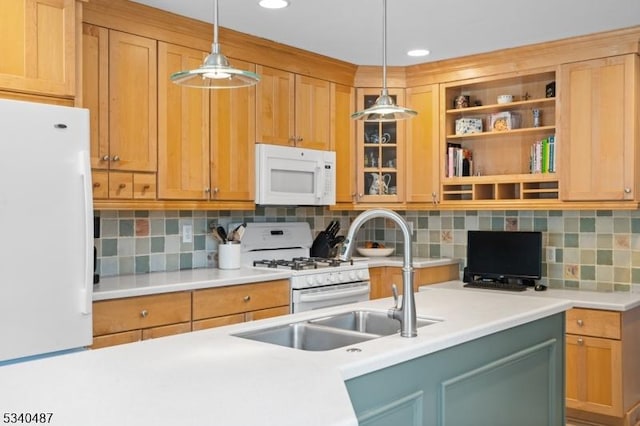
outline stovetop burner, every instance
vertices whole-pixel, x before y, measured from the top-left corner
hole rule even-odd
[[[265,266],[269,268],[288,268],[292,270],[297,270],[316,269],[320,267],[338,267],[344,264],[353,265],[353,260],[343,261],[339,259],[333,258],[305,257],[295,257],[289,260],[279,259],[271,259],[257,260],[253,262],[253,266]]]

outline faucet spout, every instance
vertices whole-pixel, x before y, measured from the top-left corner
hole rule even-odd
[[[411,233],[408,224],[399,214],[392,210],[379,208],[367,210],[356,217],[349,228],[342,250],[340,257],[341,260],[349,260],[352,255],[354,247],[354,242],[357,232],[365,222],[375,218],[383,218],[392,220],[401,230],[403,237],[404,250],[402,271],[403,283],[403,293],[401,305],[390,309],[389,316],[401,322],[401,337],[417,337],[416,320],[415,298],[413,290],[413,274],[411,240]]]

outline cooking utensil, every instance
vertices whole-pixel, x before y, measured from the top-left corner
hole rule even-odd
[[[219,243],[224,243],[224,241],[220,235],[219,234],[217,228],[213,227],[211,230],[213,238]]]
[[[234,241],[239,242],[241,239],[244,232],[244,228],[246,227],[246,223],[243,223],[238,225],[229,233],[228,238],[229,241]]]
[[[219,225],[216,229],[218,234],[222,240],[223,243],[225,243],[228,241],[228,237],[224,227],[223,227]]]

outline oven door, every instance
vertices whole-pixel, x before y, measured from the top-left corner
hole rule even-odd
[[[368,301],[370,296],[370,281],[363,281],[354,283],[340,284],[318,287],[292,290],[292,313],[300,312],[329,307],[357,302]]]

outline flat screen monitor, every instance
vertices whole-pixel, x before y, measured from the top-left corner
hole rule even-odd
[[[467,272],[469,276],[475,279],[479,278],[483,279],[502,280],[512,279],[531,280],[541,279],[542,269],[542,236],[540,232],[513,231],[468,231],[467,252]]]

